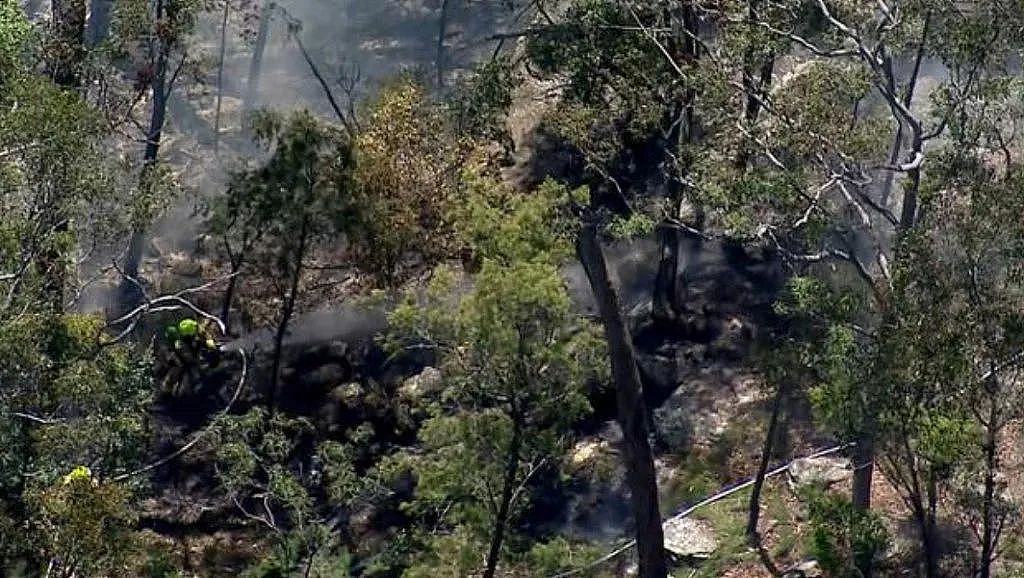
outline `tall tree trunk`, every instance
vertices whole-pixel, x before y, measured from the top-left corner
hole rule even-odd
[[[221,29],[217,79],[217,92],[214,125],[213,145],[215,154],[219,153],[221,119],[223,90],[223,79],[226,51],[226,43],[229,13],[230,13],[230,0],[222,0],[224,3],[221,22]]]
[[[516,478],[518,473],[520,463],[523,431],[523,418],[518,408],[513,404],[512,416],[513,424],[512,438],[506,455],[505,468],[501,498],[492,535],[483,578],[494,578],[497,567],[510,513]]]
[[[854,471],[851,500],[854,508],[860,511],[868,511],[871,506],[871,489],[874,467],[874,438],[869,434],[864,434],[858,439],[853,452]]]
[[[871,504],[873,476],[875,464],[874,438],[871,432],[865,432],[856,441],[853,452],[853,466],[854,470],[852,483],[851,502],[855,511],[867,513],[870,509]],[[855,560],[861,578],[871,578],[873,571],[873,560],[869,557],[860,557]]]
[[[114,0],[91,0],[87,28],[87,33],[86,42],[89,47],[95,47],[108,38],[110,28],[111,16]]]
[[[577,252],[586,273],[600,311],[608,343],[613,377],[616,385],[617,419],[622,430],[627,482],[630,490],[633,513],[635,518],[640,578],[665,578],[667,574],[663,530],[661,523],[653,455],[649,442],[646,411],[641,382],[631,339],[621,311],[616,291],[609,277],[603,251],[597,236],[597,226],[593,223],[584,223],[581,228],[577,245]]]
[[[994,396],[990,396],[989,402],[990,406],[983,447],[985,460],[984,485],[982,507],[982,528],[980,569],[979,574],[980,578],[991,578],[991,566],[994,559],[997,538],[995,509],[996,475],[999,466],[997,453],[998,441],[997,431],[999,418],[997,404],[999,403]]]
[[[756,56],[754,47],[750,47],[745,56],[744,80],[743,85],[747,95],[743,114],[745,123],[749,126],[756,122],[762,108],[762,103],[767,94],[773,80],[775,64],[775,57],[772,53],[761,63],[756,82],[754,78],[756,64],[754,60]],[[745,173],[750,161],[750,150],[746,147],[742,147],[738,152],[735,162],[736,169]],[[752,22],[758,19],[757,9],[760,3],[755,0],[750,0],[748,7],[749,16]]]
[[[937,485],[935,472],[929,470],[927,481],[926,498],[928,502],[921,529],[926,578],[939,578],[939,556],[937,540]]]
[[[143,166],[140,178],[140,189],[153,186],[152,179],[156,166],[166,114],[168,91],[167,76],[170,46],[166,40],[157,40],[158,46],[154,64],[154,73],[151,83],[152,97],[153,101],[149,126],[146,135],[146,143],[143,159]],[[145,228],[149,225],[136,218],[130,240],[124,271],[127,276],[138,279],[146,238]],[[122,293],[127,305],[131,308],[141,297],[136,287],[126,279],[122,286]],[[163,20],[165,8],[164,0],[156,0],[155,11],[155,22]]]
[[[291,318],[294,313],[303,267],[308,239],[308,216],[304,216],[299,233],[298,244],[293,260],[293,269],[289,284],[288,292],[283,301],[280,317],[274,339],[274,345],[270,386],[268,403],[271,411],[275,411],[277,406],[279,385],[283,350],[283,342],[287,334]]]
[[[912,130],[910,153],[909,157],[913,166],[907,172],[908,183],[904,190],[899,230],[903,232],[909,231],[916,223],[919,217],[919,194],[921,179],[921,161],[923,157],[924,140],[921,128],[918,126]],[[927,40],[929,35],[932,14],[930,10],[926,15],[922,31],[922,36],[918,46],[913,73],[902,101],[905,107],[909,108],[919,74]]]
[[[769,467],[775,439],[777,435],[780,413],[786,393],[786,388],[780,385],[777,389],[762,450],[762,455],[757,474],[755,478],[749,503],[749,511],[746,532],[748,543],[755,546],[759,541],[758,526],[760,510],[760,498],[763,486]]]
[[[654,285],[654,292],[652,296],[652,317],[655,321],[668,324],[672,324],[677,321],[679,312],[676,307],[680,264],[681,260],[681,241],[678,228],[668,222],[659,227],[660,251],[660,258]]]
[[[436,48],[436,62],[437,86],[444,89],[445,83],[445,75],[446,67],[445,60],[446,56],[445,43],[445,37],[446,39],[450,4],[450,0],[441,0],[437,41]]]
[[[904,195],[900,219],[900,230],[907,233],[917,222],[919,215],[919,194],[921,178],[920,162],[916,161],[917,166],[907,171],[907,184],[904,188]],[[920,135],[915,135],[912,140],[911,151],[911,159],[919,159],[923,152],[923,142]]]
[[[272,15],[272,0],[265,0],[261,9],[259,27],[253,50],[253,54],[250,63],[246,93],[242,108],[244,113],[250,113],[256,108],[259,95],[259,85],[262,68],[262,63],[268,38],[270,22]]]
[[[869,421],[859,438],[854,452],[855,472],[853,481],[852,498],[853,507],[861,511],[870,510],[871,500],[871,488],[874,470],[875,449],[873,427]],[[920,128],[913,132],[911,146],[911,158],[916,159],[916,166],[908,171],[908,184],[905,189],[897,232],[901,235],[906,234],[918,221],[918,196],[921,182],[920,159],[923,152],[923,139]],[[909,107],[913,97],[930,28],[931,12],[929,12],[925,20],[912,74],[902,100],[904,106]],[[900,126],[893,145],[892,154],[898,155],[903,137],[903,120],[896,114]],[[892,182],[890,178],[885,184],[882,196],[883,203],[887,202]],[[866,578],[871,575],[870,560],[859,570]],[[895,91],[895,80],[889,73],[891,89]]]
[[[170,47],[161,41],[154,65],[155,69],[151,85],[153,102],[150,121],[146,136],[146,143],[143,160],[143,167],[140,179],[140,188],[153,186],[151,180],[156,166],[166,115],[168,91],[167,82],[167,72]],[[130,240],[127,260],[123,271],[130,277],[138,278],[146,239],[145,228],[149,223],[136,222],[133,226],[133,232]],[[164,0],[156,0],[156,21],[162,20],[164,11]]]
[[[743,84],[746,95],[744,110],[744,120],[749,124],[755,122],[759,115],[762,100],[771,84],[774,72],[775,57],[771,53],[761,62],[757,80],[754,79],[755,70],[758,66],[756,62],[756,46],[747,47],[744,58]],[[760,19],[759,11],[761,4],[761,0],[748,0],[748,22],[751,27],[756,27]],[[746,168],[746,160],[739,168]]]
[[[925,52],[927,39],[929,34],[932,15],[930,10],[926,15],[922,31],[922,36],[916,52],[913,68],[902,99],[903,105],[909,109],[913,100]],[[896,165],[902,148],[904,133],[904,122],[896,114],[897,129],[890,155],[890,164]],[[895,171],[888,171],[883,186],[881,197],[881,206],[888,206],[895,177]],[[895,89],[895,78],[890,78],[890,83]],[[889,71],[891,77],[891,67]]]
[[[758,75],[757,84],[750,87],[751,92],[748,95],[744,111],[744,119],[749,123],[754,123],[758,118],[762,108],[761,103],[763,99],[767,94],[773,80],[775,64],[775,59],[774,55],[769,55],[762,63]]]
[[[668,184],[667,197],[671,212],[670,221],[678,221],[681,217],[681,210],[684,200],[682,180],[689,169],[688,162],[681,153],[684,145],[698,141],[699,124],[696,108],[696,90],[687,91],[680,103],[666,114],[665,123],[670,127],[664,143],[663,171]],[[652,297],[652,317],[657,321],[674,324],[682,312],[679,283],[682,255],[682,231],[671,222],[660,228],[661,254]],[[665,16],[674,31],[669,43],[669,50],[673,57],[688,62],[695,62],[699,56],[699,45],[696,38],[699,33],[699,23],[692,2],[688,2],[682,8],[681,18],[676,18],[672,9],[666,9]],[[703,207],[698,207],[695,225],[697,229],[704,229]],[[698,236],[694,242],[693,252],[699,251],[701,240]]]

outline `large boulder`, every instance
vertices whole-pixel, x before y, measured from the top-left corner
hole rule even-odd
[[[809,560],[797,564],[785,570],[781,578],[818,578],[824,575],[819,563],[815,560]]]
[[[853,471],[850,460],[846,458],[830,457],[820,457],[816,458],[804,458],[796,460],[791,464],[788,471],[790,487],[794,489],[810,485],[821,487],[827,487],[851,479],[853,475]]]
[[[443,379],[443,375],[438,369],[428,366],[420,373],[405,380],[399,389],[400,395],[408,399],[417,399],[423,396],[437,391],[441,386]]]
[[[705,521],[688,518],[673,518],[663,524],[665,549],[675,555],[684,558],[708,558],[718,549],[718,543],[711,525]]]

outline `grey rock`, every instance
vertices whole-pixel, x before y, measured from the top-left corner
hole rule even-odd
[[[794,461],[788,470],[790,488],[797,488],[809,485],[814,485],[827,487],[852,478],[853,472],[849,458],[820,457],[818,458],[803,458]]]
[[[334,401],[348,407],[353,407],[358,405],[365,393],[363,387],[358,382],[352,382],[335,387],[331,392],[330,396]]]
[[[688,518],[672,519],[663,524],[665,549],[678,556],[686,558],[707,558],[717,550],[718,543],[711,525],[704,521]]]
[[[443,376],[439,370],[433,367],[427,367],[419,374],[411,377],[406,380],[399,389],[399,393],[406,398],[414,399],[433,392],[439,388],[443,380]]]
[[[788,569],[782,574],[782,578],[818,578],[823,576],[823,572],[820,566],[816,560],[809,560],[800,563]]]

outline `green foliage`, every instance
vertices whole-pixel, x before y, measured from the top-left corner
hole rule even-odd
[[[160,4],[163,9],[163,17],[158,20],[154,9],[155,3],[144,2],[137,0],[114,0],[112,8],[111,29],[106,48],[116,57],[155,58],[157,51],[163,50],[169,53],[177,47],[183,47],[188,36],[194,28],[198,14],[204,7],[202,0],[161,0]],[[139,54],[143,51],[149,51],[147,55]]]
[[[268,578],[274,576],[316,576],[321,577],[348,576],[351,556],[323,515],[324,508],[348,507],[367,490],[367,480],[357,475],[351,457],[353,452],[349,444],[324,440],[316,443],[311,456],[299,452],[313,437],[312,425],[306,419],[292,418],[257,407],[244,414],[225,418],[216,424],[207,442],[212,452],[221,489],[237,506],[242,514],[272,529],[271,553],[244,574],[253,578]],[[318,496],[327,497],[325,502],[318,501]]]
[[[473,75],[458,85],[454,93],[447,102],[455,121],[458,132],[477,139],[498,140],[508,138],[503,124],[512,102],[513,89],[518,79],[513,62],[507,57],[498,57],[478,66]]]
[[[457,527],[453,530],[442,534],[433,534],[425,537],[423,552],[413,565],[402,574],[402,578],[457,578],[470,575],[479,570],[481,553],[487,551],[487,544],[480,535],[474,533],[465,527]]]
[[[305,261],[340,234],[350,230],[355,220],[355,202],[352,195],[352,175],[354,162],[350,140],[340,128],[321,122],[308,113],[300,112],[286,116],[262,111],[252,117],[254,138],[267,149],[268,157],[258,165],[245,167],[232,173],[226,194],[211,199],[203,207],[208,232],[220,240],[232,271],[239,274],[238,288],[255,293],[247,302],[249,315],[258,320],[270,319],[275,324],[284,323],[282,307],[265,308],[268,295],[260,292],[269,285],[274,294],[268,297],[286,303],[290,285],[279,281],[298,278],[300,291],[304,289]]]
[[[27,74],[8,77],[0,90],[0,150],[6,151],[0,160],[0,208],[6,215],[2,227],[16,230],[16,245],[0,247],[0,251],[18,251],[20,259],[27,255],[47,256],[36,260],[34,274],[42,277],[57,273],[58,278],[65,276],[78,249],[76,243],[107,242],[127,228],[130,216],[123,208],[127,190],[117,182],[115,161],[105,148],[103,118],[95,111],[90,109],[78,94],[60,89],[45,78]],[[30,292],[29,284],[18,297]]]
[[[456,197],[459,171],[466,153],[461,136],[452,134],[440,107],[430,101],[424,88],[410,79],[404,78],[382,90],[370,108],[366,125],[356,138],[355,147],[354,201],[359,210],[351,233],[357,261],[383,285],[394,289],[403,279],[401,270],[410,254],[420,255],[427,263],[436,263],[451,252],[451,214]]]
[[[346,578],[350,576],[351,556],[338,542],[338,538],[330,528],[324,525],[317,524],[286,533],[276,541],[268,555],[262,560],[248,569],[241,575],[245,578]]]
[[[417,475],[416,495],[406,510],[436,527],[451,529],[442,535],[435,531],[421,537],[424,549],[406,574],[410,576],[464,575],[479,567],[479,554],[495,532],[512,533],[499,518],[494,491],[508,499],[507,508],[512,521],[529,505],[529,479],[545,468],[558,471],[572,424],[589,411],[584,386],[598,364],[600,349],[592,329],[574,314],[557,265],[568,255],[568,244],[557,224],[557,209],[569,193],[550,183],[534,194],[518,198],[498,188],[477,188],[479,197],[470,199],[468,213],[474,216],[463,219],[471,246],[483,263],[466,296],[458,298],[458,281],[450,269],[438,269],[423,299],[412,294],[391,316],[392,332],[388,347],[399,349],[412,341],[433,346],[440,356],[445,388],[430,403],[430,416],[418,435],[425,453],[409,455],[401,461]]]
[[[678,76],[654,44],[631,34],[623,34],[619,27],[632,27],[636,25],[628,11],[620,3],[603,0],[579,0],[572,2],[559,24],[547,27],[527,40],[527,56],[541,74],[567,78],[567,99],[583,104],[596,104],[610,101],[622,103],[624,109],[637,116],[656,120],[660,113],[659,107],[667,104],[686,88],[676,81]],[[657,6],[637,6],[638,16],[649,25],[660,24]]]
[[[461,239],[468,244],[478,259],[489,259],[505,264],[523,260],[540,261],[556,264],[564,262],[572,253],[573,219],[567,208],[571,199],[578,202],[585,191],[571,191],[551,180],[545,182],[529,195],[518,194],[503,184],[471,168],[464,172],[466,195],[456,212],[456,227]]]
[[[657,223],[648,215],[640,212],[634,212],[627,218],[620,218],[613,220],[609,227],[609,232],[615,239],[629,239],[645,237],[654,231]]]
[[[33,316],[10,322],[0,328],[0,357],[6,359],[0,377],[7,386],[3,400],[6,412],[20,412],[40,417],[44,421],[16,425],[10,421],[9,435],[20,438],[20,445],[7,446],[5,451],[28,452],[31,456],[20,475],[45,482],[57,479],[77,464],[87,464],[103,477],[137,466],[143,457],[147,442],[146,413],[152,392],[151,360],[124,346],[101,345],[99,341],[104,322],[96,317],[68,315],[54,318]]]
[[[526,563],[529,570],[529,575],[538,576],[551,576],[580,568],[603,555],[603,550],[597,547],[585,544],[574,543],[562,537],[558,537],[546,542],[535,544],[526,555]],[[583,575],[594,576],[600,576],[592,573]]]
[[[776,313],[782,316],[793,318],[805,317],[839,321],[852,320],[863,305],[857,294],[849,291],[837,291],[818,278],[807,275],[798,275],[787,279],[785,290],[773,305]]]
[[[7,75],[11,74],[17,65],[25,47],[24,42],[28,38],[31,28],[19,3],[12,0],[6,0],[0,4],[0,78],[0,82],[5,82]]]
[[[87,478],[79,478],[67,483],[47,488],[33,496],[31,503],[38,513],[36,525],[42,546],[60,570],[69,574],[101,575],[123,566],[132,553],[131,548],[134,537],[129,493],[117,483],[95,483]]]
[[[848,500],[836,495],[818,491],[807,495],[812,536],[811,548],[813,556],[829,576],[854,578],[860,575],[857,568],[863,566],[862,561],[874,559],[887,548],[890,540],[888,533],[876,513],[856,511]]]

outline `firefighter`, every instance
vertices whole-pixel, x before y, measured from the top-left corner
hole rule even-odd
[[[194,386],[200,382],[202,372],[201,365],[215,366],[219,361],[219,348],[211,330],[209,323],[201,323],[192,318],[181,319],[176,325],[168,326],[165,331],[165,337],[178,367],[171,370],[171,382],[176,385],[175,390],[180,392],[186,375]]]
[[[63,482],[66,485],[70,484],[77,481],[82,480],[90,481],[95,484],[96,482],[91,471],[87,466],[79,465],[74,468],[64,477]]]
[[[186,351],[198,358],[210,359],[211,353],[219,351],[216,341],[213,336],[209,322],[205,321],[201,323],[192,318],[187,318],[182,320],[175,326],[168,328],[169,334],[174,337],[173,346],[175,350]]]

